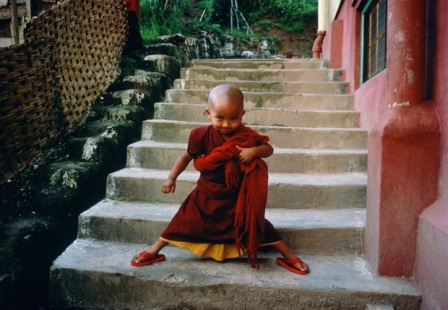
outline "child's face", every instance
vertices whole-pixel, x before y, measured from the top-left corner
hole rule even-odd
[[[220,103],[218,99],[218,102],[214,102],[214,104],[210,105],[206,110],[207,115],[213,126],[225,139],[229,138],[240,126],[242,123],[242,119],[245,112],[240,104],[234,104],[227,101],[221,101]]]

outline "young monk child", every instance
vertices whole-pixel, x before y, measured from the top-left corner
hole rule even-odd
[[[144,266],[165,260],[165,255],[159,253],[162,248],[169,244],[189,250],[199,256],[210,257],[218,261],[239,257],[246,253],[248,260],[253,268],[258,268],[257,251],[260,246],[271,246],[282,254],[283,258],[277,258],[277,263],[294,273],[307,274],[310,268],[299,258],[295,256],[269,221],[265,219],[268,184],[267,164],[261,159],[273,155],[273,148],[268,142],[269,138],[259,134],[242,123],[244,112],[244,96],[237,87],[229,85],[220,85],[211,90],[205,112],[212,124],[193,129],[190,134],[187,150],[183,152],[173,165],[168,178],[162,186],[162,193],[174,193],[176,186],[176,180],[192,160],[200,175],[197,185],[185,200],[158,240],[147,250],[133,257],[131,266]]]

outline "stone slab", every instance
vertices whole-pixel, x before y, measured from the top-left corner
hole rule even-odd
[[[243,92],[245,99],[245,108],[256,107],[275,107],[297,109],[310,109],[315,110],[319,109],[328,110],[348,110],[352,109],[353,101],[353,96],[342,94],[314,94],[292,93],[264,92],[244,91]],[[189,90],[171,89],[166,91],[165,101],[168,102],[177,103],[206,104],[208,98],[209,90]],[[320,89],[325,85],[319,85]]]
[[[270,173],[268,188],[268,207],[274,208],[297,209],[314,209],[365,208],[367,178],[365,173],[317,174]],[[195,186],[199,175],[197,171],[185,171],[178,177],[175,194],[163,194],[160,190],[170,171],[165,170],[134,168],[126,168],[108,175],[106,197],[117,200],[136,201],[178,203],[182,202]]]
[[[270,139],[270,144],[275,147],[292,148],[319,149],[366,149],[366,145],[367,131],[357,128],[312,128],[284,126],[266,126],[252,125],[250,127],[262,135],[267,135]],[[163,141],[180,143],[188,141],[189,134],[193,128],[203,126],[209,125],[209,123],[203,122],[193,122],[153,119],[144,121],[142,127],[142,140]]]
[[[371,269],[363,256],[340,256],[300,255],[310,265],[311,273],[305,276],[296,275],[277,265],[274,260],[278,255],[274,253],[260,253],[260,270],[251,269],[244,258],[218,263],[212,260],[197,257],[187,251],[168,246],[162,250],[167,256],[167,260],[150,266],[137,268],[130,265],[131,257],[148,246],[141,244],[117,243],[78,239],[55,261],[51,269],[51,299],[54,305],[63,308],[154,309],[323,309],[364,309],[366,305],[379,303],[393,305],[396,309],[419,310],[421,294],[414,282],[408,279],[379,277]]]
[[[365,172],[367,169],[367,150],[322,150],[283,148],[275,147],[273,155],[268,158],[264,159],[268,164],[269,171],[274,172],[313,173],[333,173],[356,172]],[[127,166],[130,167],[154,169],[170,169],[182,152],[186,150],[187,146],[185,143],[173,143],[142,140],[128,146]],[[195,170],[191,162],[187,170]]]
[[[240,59],[195,59],[187,63],[186,67],[209,68],[223,68],[246,69],[256,69],[254,68],[263,69],[322,69],[328,67],[328,60],[304,59],[258,59],[254,60]]]
[[[245,108],[245,114],[243,118],[244,123],[251,125],[286,126],[317,128],[321,127],[340,128],[359,128],[358,122],[359,118],[359,113],[354,111],[322,110],[305,110],[293,109],[271,108]],[[207,116],[205,113],[206,105],[202,104],[163,103],[155,103],[154,119],[163,119],[199,122],[208,121]]]
[[[180,75],[181,79],[189,80],[224,81],[268,81],[266,82],[277,81],[279,82],[284,81],[318,82],[323,81],[339,81],[342,75],[342,71],[333,69],[266,69],[242,69],[236,70],[233,68],[197,68],[183,68]],[[263,89],[261,86],[260,90]]]
[[[276,228],[291,248],[307,254],[354,254],[359,252],[365,224],[365,209],[307,210],[273,209],[267,208],[266,217]],[[140,243],[144,242],[153,243],[160,235],[179,208],[179,204],[133,202],[105,199],[80,215],[79,222],[79,231],[78,238]]]

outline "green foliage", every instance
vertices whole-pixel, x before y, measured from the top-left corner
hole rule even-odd
[[[159,36],[177,33],[181,33],[185,35],[190,35],[200,30],[214,31],[219,34],[225,33],[230,27],[230,18],[231,0],[200,0],[196,1],[182,0],[142,0],[140,6],[140,28],[143,39],[146,43],[155,41]],[[268,30],[274,26],[289,32],[300,32],[308,22],[317,15],[317,0],[252,0],[250,1],[239,1],[238,9],[251,25],[258,21],[262,30]],[[244,31],[237,31],[233,35],[248,36]],[[243,21],[239,15],[241,27]]]
[[[311,19],[316,17],[317,13],[317,0],[256,0],[252,1],[247,1],[243,3],[242,8],[246,13],[249,24],[259,20],[268,19],[276,20],[275,26],[289,32],[297,32],[303,30],[305,26]]]
[[[199,21],[204,23],[208,23],[209,24],[213,22],[212,18],[214,14],[215,10],[215,0],[203,0],[198,2],[197,7],[198,10],[201,14],[199,18]]]
[[[197,33],[203,30],[209,32],[217,34],[220,37],[224,37],[225,33],[221,27],[219,26],[221,25],[213,24],[209,24],[209,23],[198,20],[194,20],[192,23],[191,27],[188,32],[183,34]]]
[[[155,40],[159,36],[172,34],[180,32],[184,34],[185,30],[184,17],[190,8],[190,1],[186,0],[173,0],[169,1],[163,0],[142,0],[140,4],[140,19],[139,17],[141,33],[144,42],[150,42]]]

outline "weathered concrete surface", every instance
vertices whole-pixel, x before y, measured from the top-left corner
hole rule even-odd
[[[324,173],[365,172],[367,163],[367,152],[364,150],[331,150],[288,148],[284,148],[276,147],[273,155],[265,160],[268,164],[270,170],[280,172],[305,173]],[[170,169],[173,163],[186,148],[186,143],[170,143],[166,142],[162,143],[154,141],[144,140],[131,144],[128,148],[128,152],[127,163],[128,167],[155,169]],[[191,171],[195,168],[190,164],[187,168]]]
[[[175,81],[175,85],[177,89],[186,90],[199,90],[206,91],[211,88],[220,84],[231,84],[239,87],[244,92],[248,91],[265,92],[270,92],[298,94],[304,93],[313,94],[345,94],[347,83],[343,82],[321,81],[306,81],[294,82],[294,76],[285,78],[283,82],[269,80],[270,75],[266,71],[265,75],[259,76],[248,76],[246,80],[237,78],[230,75],[225,75],[223,80],[214,79],[210,76],[201,77],[196,79],[192,77],[188,77],[188,79],[180,79]]]
[[[269,184],[268,207],[277,208],[316,208],[329,209],[353,207],[358,208],[365,207],[366,183],[366,175],[362,173],[318,174],[271,173],[269,175]],[[109,174],[106,196],[111,199],[131,201],[152,201],[173,203],[182,202],[195,186],[199,175],[197,171],[184,171],[177,179],[176,193],[168,195],[161,193],[160,188],[168,176],[170,170],[164,170],[133,168],[128,168]]]
[[[287,60],[283,59],[257,59],[257,61],[240,59],[220,59],[219,61],[207,59],[193,59],[184,67],[189,68],[193,67],[198,68],[207,68],[226,69],[230,68],[239,69],[322,69],[327,68],[328,64],[326,60],[304,59],[291,59]]]
[[[276,208],[267,210],[266,217],[279,231],[292,249],[311,254],[343,255],[360,253],[359,245],[362,237],[365,220],[365,209],[361,208],[326,210],[304,209],[283,209]],[[79,238],[131,243],[154,242],[159,236],[177,210],[179,205],[174,203],[138,202],[121,201],[105,199],[80,215],[79,222]]]
[[[259,108],[251,107],[245,108],[244,123],[251,125],[286,126],[307,127],[316,128],[320,127],[333,128],[358,128],[358,113],[351,111],[323,110],[311,110],[276,108]],[[187,119],[194,122],[202,122],[207,120],[205,112],[206,104],[159,103],[155,103],[155,108],[154,117],[158,119],[183,120]]]
[[[82,309],[93,308],[124,309],[283,309],[365,309],[367,304],[385,303],[394,305],[395,309],[418,310],[420,294],[411,280],[396,278],[385,278],[376,276],[362,256],[350,255],[336,256],[302,255],[303,259],[310,263],[312,270],[308,276],[298,276],[283,269],[275,263],[276,254],[268,253],[260,254],[260,270],[251,269],[245,259],[229,261],[222,263],[197,257],[184,250],[168,247],[163,251],[167,256],[167,261],[143,268],[131,267],[130,262],[131,257],[143,248],[144,244],[115,243],[82,239],[78,239],[55,262],[52,268],[52,298],[57,305]]]
[[[299,80],[306,82],[339,81],[342,74],[341,70],[327,69],[242,69],[236,70],[233,68],[220,69],[212,68],[185,68],[181,70],[180,78],[185,79],[185,82],[197,80],[216,81],[216,80],[223,81],[267,81],[265,82],[276,81],[278,85],[281,82],[295,81]]]
[[[320,149],[361,149],[365,148],[366,138],[366,131],[356,128],[311,128],[284,126],[265,126],[253,125],[251,127],[261,133],[270,137],[270,143],[276,147],[293,148],[302,148],[309,149],[313,148]],[[152,120],[143,122],[142,135],[142,139],[149,140],[172,142],[184,142],[188,137],[189,132],[195,127],[206,125],[209,123],[166,120]]]
[[[329,93],[325,93],[327,84],[317,83],[315,89],[321,93],[287,93],[265,92],[243,91],[245,98],[245,108],[258,107],[256,108],[268,107],[273,108],[277,107],[282,108],[313,110],[351,110],[353,99],[350,95],[345,95]],[[165,101],[172,103],[179,103],[204,104],[207,100],[208,94],[208,90],[192,90],[170,89],[166,91]],[[235,85],[242,87],[241,83]]]

